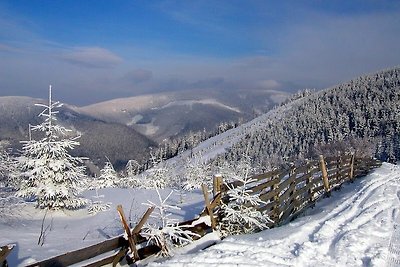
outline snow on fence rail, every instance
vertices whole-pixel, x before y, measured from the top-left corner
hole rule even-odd
[[[331,157],[325,158],[321,155],[319,160],[311,161],[302,166],[293,166],[289,168],[276,170],[261,174],[252,177],[255,181],[249,184],[247,189],[251,190],[253,194],[258,194],[264,203],[256,207],[259,211],[267,211],[267,215],[274,221],[267,226],[275,227],[285,223],[297,216],[306,209],[313,206],[317,200],[324,196],[329,196],[331,191],[339,188],[343,183],[368,174],[370,170],[380,166],[381,162],[377,160],[368,158],[357,158],[353,155],[341,157]],[[148,244],[147,240],[140,234],[140,230],[151,211],[147,210],[142,219],[134,229],[128,228],[121,206],[118,211],[125,229],[127,238],[121,235],[94,245],[70,252],[39,262],[30,265],[27,267],[40,266],[65,266],[80,263],[80,266],[101,266],[109,264],[114,265],[126,257],[129,249],[133,250],[134,257],[132,261],[142,260],[159,252],[160,248],[154,245]],[[213,231],[221,218],[218,212],[222,200],[225,204],[229,200],[227,196],[228,186],[224,184],[221,176],[215,176],[213,186],[213,199],[209,200],[208,189],[203,185],[203,190],[205,201],[205,207],[199,218],[179,223],[182,225],[187,225],[191,231],[197,234],[200,238]],[[241,186],[238,182],[228,183],[230,188]],[[210,216],[211,225],[204,222],[203,216]]]

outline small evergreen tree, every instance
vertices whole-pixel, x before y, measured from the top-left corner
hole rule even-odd
[[[11,157],[7,151],[7,146],[8,148],[9,143],[5,141],[0,141],[0,187],[8,187],[15,188],[17,185],[17,180],[15,174],[15,170],[16,164],[15,160]]]
[[[244,178],[235,178],[235,181],[238,181],[244,185],[237,187],[231,187],[227,184],[229,191],[227,192],[228,200],[226,203],[222,202],[220,213],[222,219],[220,225],[219,225],[222,236],[245,234],[250,233],[268,228],[267,224],[271,221],[266,213],[258,211],[255,207],[266,203],[261,200],[258,195],[252,195],[250,190],[246,189],[249,183],[255,182],[250,178],[246,177]]]
[[[150,154],[152,164],[152,168],[148,170],[147,181],[143,184],[147,188],[158,188],[162,189],[170,185],[171,180],[169,174],[166,162],[164,161],[162,157],[158,158],[151,153]]]
[[[60,125],[54,124],[57,120],[55,115],[59,112],[53,109],[63,106],[58,102],[52,102],[51,85],[49,88],[49,100],[48,105],[40,104],[35,104],[45,108],[39,115],[39,117],[45,117],[44,121],[40,124],[32,127],[31,130],[38,133],[41,139],[37,140],[32,139],[27,141],[23,141],[22,155],[18,159],[18,168],[22,179],[17,195],[27,199],[37,201],[37,207],[41,208],[58,209],[76,209],[82,207],[88,202],[78,196],[79,181],[85,177],[85,168],[82,164],[82,158],[72,156],[67,152],[80,144],[75,140],[79,137],[68,137],[70,130]]]
[[[100,175],[96,181],[96,188],[100,188],[115,187],[118,185],[119,180],[118,175],[110,161],[108,160],[105,164],[105,165],[100,171]]]
[[[161,249],[161,256],[172,256],[172,248],[175,246],[182,246],[192,242],[194,237],[199,235],[194,233],[187,229],[185,229],[189,226],[179,225],[178,220],[171,218],[171,210],[179,210],[180,208],[176,206],[168,205],[167,202],[173,191],[164,199],[161,198],[160,192],[156,189],[158,196],[159,203],[156,204],[150,201],[145,205],[156,207],[154,214],[150,216],[155,219],[155,222],[152,224],[147,223],[142,230],[141,235],[147,239],[149,243],[153,244],[157,246]]]
[[[128,177],[134,176],[138,174],[139,173],[140,165],[136,160],[129,160],[126,165],[126,172]]]
[[[222,219],[220,225],[219,225],[222,236],[234,235],[250,233],[268,228],[267,224],[271,221],[266,213],[258,211],[255,207],[266,203],[260,199],[259,195],[250,193],[253,191],[247,189],[251,183],[257,181],[249,177],[253,169],[251,166],[251,160],[248,154],[248,148],[240,161],[236,163],[225,171],[233,182],[238,182],[242,186],[234,187],[227,183],[225,184],[229,189],[227,193],[228,197],[227,201],[222,201],[221,208],[219,212]]]

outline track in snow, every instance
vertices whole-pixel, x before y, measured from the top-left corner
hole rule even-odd
[[[400,167],[389,164],[383,164],[381,168],[364,178],[359,179],[352,184],[345,184],[340,191],[333,192],[332,197],[324,199],[316,205],[314,209],[308,210],[304,216],[287,225],[255,234],[227,238],[220,243],[196,254],[180,255],[158,264],[165,266],[319,266],[323,264],[327,266],[400,266],[400,214],[399,210],[400,204],[398,196],[400,195]],[[150,265],[158,265],[157,262]]]

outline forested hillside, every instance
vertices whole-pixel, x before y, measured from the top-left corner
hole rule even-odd
[[[251,158],[254,165],[264,168],[271,168],[284,162],[302,160],[312,157],[319,153],[332,154],[353,152],[374,155],[384,161],[394,161],[400,158],[399,138],[400,140],[400,69],[398,67],[355,79],[337,86],[304,97],[278,107],[263,119],[259,119],[253,123],[244,138],[237,142],[224,154],[215,159],[214,163],[219,164],[227,160],[235,162],[247,155]]]
[[[139,162],[145,162],[149,156],[149,146],[157,147],[157,144],[128,126],[116,123],[107,123],[101,120],[76,112],[67,105],[65,105],[59,109],[58,118],[58,123],[72,129],[75,134],[81,136],[80,140],[81,146],[72,151],[73,155],[87,157],[97,165],[102,166],[108,157],[116,167],[123,168],[129,159],[135,159]],[[37,117],[41,111],[41,107],[34,106],[37,103],[46,103],[41,99],[37,99],[25,97],[10,96],[12,97],[0,97],[0,140],[5,140],[9,142],[16,155],[21,148],[20,140],[29,140],[29,125],[36,125],[42,122],[42,118]],[[33,135],[32,138],[40,138]]]

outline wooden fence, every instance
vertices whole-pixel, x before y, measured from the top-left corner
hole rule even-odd
[[[268,227],[276,227],[289,221],[306,209],[314,205],[317,200],[324,196],[329,196],[331,191],[340,187],[344,182],[353,180],[358,177],[368,174],[370,170],[381,165],[379,161],[367,158],[358,158],[350,156],[323,158],[321,155],[319,160],[311,161],[302,166],[293,166],[289,168],[272,171],[252,177],[255,181],[247,185],[252,194],[258,194],[265,203],[255,208],[261,211],[265,211],[273,221]],[[42,261],[30,265],[27,267],[40,266],[66,266],[78,263],[82,266],[102,266],[108,264],[114,265],[127,255],[128,247],[133,253],[132,262],[142,259],[159,252],[160,248],[154,245],[148,245],[147,240],[140,235],[140,230],[151,212],[151,208],[143,215],[142,219],[134,229],[130,229],[123,213],[122,207],[117,207],[127,238],[120,236],[104,241],[94,245],[70,252]],[[218,223],[218,206],[223,202],[229,201],[227,194],[228,186],[224,184],[221,177],[215,177],[213,182],[213,198],[209,197],[208,189],[203,185],[203,190],[205,201],[205,208],[199,217],[210,215],[211,226],[205,224],[202,220],[194,219],[179,224],[190,226],[190,230],[201,237],[215,229]],[[239,182],[227,183],[231,188],[243,185]]]
[[[329,196],[331,191],[337,189],[345,182],[352,181],[357,177],[364,176],[372,169],[380,166],[381,162],[377,160],[368,158],[355,158],[354,155],[339,157],[331,157],[325,158],[321,155],[319,160],[311,161],[302,166],[293,166],[289,168],[276,170],[251,177],[254,182],[248,183],[246,189],[250,190],[251,194],[257,194],[264,203],[256,207],[260,211],[265,211],[272,221],[268,226],[273,227],[286,223],[292,219],[307,208],[314,205],[317,200],[324,196]],[[213,191],[218,192],[216,196],[222,199],[226,202],[230,200],[226,196],[227,189],[243,185],[238,181],[226,184],[219,181]]]

